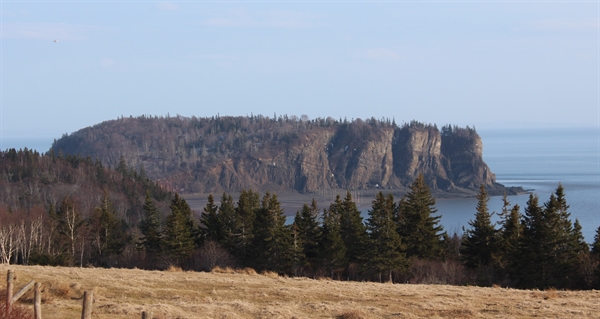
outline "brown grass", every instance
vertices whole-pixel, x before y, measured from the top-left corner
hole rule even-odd
[[[16,291],[32,279],[42,283],[43,295],[43,319],[76,318],[81,316],[81,296],[85,290],[94,289],[93,319],[109,319],[141,318],[141,311],[152,310],[155,319],[182,318],[337,318],[344,319],[385,318],[600,318],[600,291],[519,290],[502,288],[464,287],[441,285],[385,284],[368,282],[364,283],[286,277],[271,273],[260,275],[249,269],[206,272],[176,271],[146,271],[135,269],[70,268],[62,267],[19,266],[0,265],[0,275],[12,268],[17,273]],[[26,296],[18,305],[32,311],[31,296]],[[5,289],[5,283],[0,283],[0,290]]]
[[[172,265],[168,265],[170,266],[164,271],[171,272],[181,272],[183,271],[181,267],[176,266]]]
[[[338,316],[337,318],[340,319],[362,319],[366,318],[362,311],[358,310],[354,310],[354,311],[345,312]]]

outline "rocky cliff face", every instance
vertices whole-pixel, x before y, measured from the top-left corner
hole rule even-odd
[[[468,128],[444,127],[441,132],[435,127],[414,122],[401,127],[376,120],[341,123],[330,119],[324,120],[302,121],[296,119],[238,118],[186,119],[179,118],[141,118],[110,121],[76,132],[57,141],[53,146],[55,152],[77,153],[98,158],[107,165],[117,165],[116,160],[122,156],[130,167],[140,170],[172,189],[182,192],[232,192],[247,188],[259,190],[292,191],[311,193],[326,189],[401,189],[410,184],[422,172],[433,190],[477,189],[482,183],[492,190],[502,186],[495,183],[495,176],[482,159],[482,140],[475,131]]]

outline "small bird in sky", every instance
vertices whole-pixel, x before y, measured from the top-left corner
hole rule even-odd
[[[52,42],[57,43],[58,43],[58,40],[56,39]]]

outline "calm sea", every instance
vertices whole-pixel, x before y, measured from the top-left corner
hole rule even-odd
[[[17,150],[26,148],[35,150],[41,153],[47,152],[50,148],[54,140],[54,137],[3,137],[0,141],[0,149],[4,151],[11,148],[17,149]]]
[[[587,242],[592,242],[597,228],[600,224],[600,134],[598,128],[498,130],[478,130],[484,145],[483,153],[485,162],[496,175],[498,182],[507,186],[520,186],[538,195],[540,204],[545,203],[561,182],[564,187],[567,202],[570,206],[572,220],[579,219]],[[477,199],[439,199],[436,206],[442,217],[442,223],[449,232],[462,232],[462,226],[468,227],[468,221],[474,218]],[[530,195],[508,196],[511,204],[520,204],[522,212]],[[490,211],[500,212],[502,208],[502,197],[492,197],[488,204]]]
[[[478,130],[484,145],[484,159],[496,176],[498,182],[508,186],[521,186],[537,194],[541,203],[545,202],[560,183],[564,186],[572,218],[578,218],[583,227],[583,232],[587,241],[591,242],[600,223],[600,132],[598,128],[578,128],[562,129],[540,129],[518,130],[514,129],[492,130]],[[456,232],[462,233],[462,227],[468,227],[468,222],[474,217],[477,200],[472,199],[438,199],[436,207],[441,216],[444,228],[451,233]],[[53,138],[2,138],[2,149],[26,147],[44,153],[50,148]],[[502,207],[501,197],[492,197],[488,204],[490,211],[500,212]],[[510,203],[525,207],[529,195],[509,196]],[[293,216],[294,212],[285,212]]]

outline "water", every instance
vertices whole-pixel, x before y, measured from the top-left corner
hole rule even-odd
[[[3,137],[0,143],[0,150],[4,151],[8,149],[13,148],[17,150],[27,148],[30,150],[35,150],[40,153],[46,153],[50,148],[54,140],[54,137]]]
[[[496,176],[498,182],[508,186],[521,186],[537,194],[541,203],[545,202],[560,183],[564,186],[567,201],[569,205],[572,219],[578,218],[582,225],[585,238],[588,242],[592,242],[597,228],[600,224],[600,136],[598,128],[558,128],[560,129],[500,130],[478,130],[484,145],[484,159]],[[462,227],[468,227],[469,220],[473,219],[477,202],[475,198],[468,199],[437,199],[436,209],[442,217],[441,222],[445,229],[451,233],[456,232],[462,233]],[[53,138],[4,138],[2,140],[2,149],[13,148],[19,149],[26,147],[44,153],[50,148]],[[500,212],[502,207],[502,197],[492,197],[488,204],[490,211]],[[523,209],[528,199],[529,195],[508,196],[511,204],[519,204]]]
[[[507,186],[521,186],[537,194],[539,198],[540,204],[546,202],[560,182],[564,187],[567,202],[570,206],[571,217],[573,221],[577,218],[581,224],[583,234],[587,242],[592,242],[597,228],[600,224],[600,136],[597,128],[573,128],[567,129],[494,130],[478,132],[482,138],[484,146],[484,160],[496,175],[498,182]],[[450,232],[457,231],[462,232],[462,227],[468,227],[468,221],[474,218],[477,199],[449,199],[447,200],[438,200],[436,207],[441,215],[444,228]],[[488,204],[490,211],[500,212],[502,208],[502,197],[492,197]],[[523,210],[530,195],[508,196],[511,204],[519,204]]]

